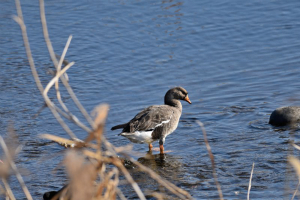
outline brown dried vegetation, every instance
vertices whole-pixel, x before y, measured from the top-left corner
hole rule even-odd
[[[32,73],[38,88],[45,101],[47,106],[71,139],[61,137],[49,134],[45,134],[41,135],[42,138],[54,141],[68,148],[73,146],[67,151],[64,162],[69,178],[69,183],[57,193],[55,193],[50,199],[72,199],[76,200],[89,199],[126,199],[119,186],[119,177],[123,175],[140,199],[146,199],[144,194],[139,186],[134,180],[129,172],[123,164],[124,159],[130,160],[133,163],[142,171],[146,173],[159,184],[166,188],[167,193],[149,192],[150,195],[159,199],[174,197],[182,199],[192,199],[191,195],[184,190],[165,180],[152,170],[136,161],[127,153],[131,151],[131,146],[121,147],[116,147],[107,140],[103,133],[108,110],[108,105],[100,105],[93,111],[94,120],[88,113],[81,104],[69,84],[66,72],[75,62],[68,63],[65,58],[72,36],[69,37],[63,52],[58,60],[53,48],[48,33],[43,0],[39,0],[40,6],[40,13],[44,36],[45,41],[52,61],[56,69],[54,76],[46,86],[45,88],[41,83],[31,52],[25,24],[23,18],[20,0],[16,0],[16,6],[18,15],[13,18],[20,26],[29,63]],[[18,151],[17,145],[7,145],[11,141],[5,140],[0,136],[0,141],[4,154],[3,163],[0,164],[0,174],[4,188],[0,186],[0,192],[6,196],[6,199],[15,200],[13,192],[10,188],[8,182],[8,178],[11,174],[16,176],[28,200],[33,199],[23,180],[13,159]],[[60,87],[61,82],[64,88],[65,87],[73,101],[85,118],[89,126],[86,125],[70,112],[67,105],[61,100]],[[75,124],[88,134],[84,141],[77,139],[75,134],[70,128],[64,120],[67,120]],[[48,93],[54,85],[56,93],[56,101],[49,98]],[[12,128],[9,132],[13,134]]]

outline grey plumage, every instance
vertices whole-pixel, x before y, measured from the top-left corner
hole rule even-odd
[[[136,115],[124,128],[121,135],[127,137],[133,134],[137,131],[146,131],[144,132],[150,131],[152,132],[151,136],[153,141],[156,140],[165,138],[169,132],[175,130],[177,126],[181,112],[179,109],[168,105],[154,105],[156,106],[151,106],[145,109]],[[145,143],[141,141],[135,143]]]
[[[180,87],[176,87],[171,89],[166,93],[165,98],[165,105],[157,105],[151,106],[145,109],[140,112],[132,119],[127,123],[119,125],[112,127],[112,130],[123,128],[122,132],[119,134],[126,137],[130,140],[135,143],[146,143],[151,144],[154,140],[159,140],[160,145],[164,145],[165,137],[174,131],[177,127],[182,111],[182,106],[180,100],[184,100],[191,103],[188,97],[188,93],[184,88]]]

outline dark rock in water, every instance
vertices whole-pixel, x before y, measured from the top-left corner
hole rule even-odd
[[[49,191],[51,192],[46,192],[43,196],[43,200],[50,200],[59,192],[55,191]]]
[[[287,107],[284,107],[278,108],[272,112],[272,113],[269,120],[269,124],[276,126],[283,126],[293,124],[299,122],[300,122],[300,107],[298,106],[291,106]]]
[[[59,193],[63,191],[67,186],[66,184],[64,187],[63,187],[58,191],[52,191],[44,193],[43,198],[43,200],[53,200],[51,199]],[[55,199],[55,200],[58,199],[59,199],[60,193]]]

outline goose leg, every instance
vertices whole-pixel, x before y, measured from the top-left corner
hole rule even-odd
[[[160,150],[160,154],[164,154],[164,149],[163,145],[165,141],[165,138],[163,137],[161,138],[160,138],[159,142]]]
[[[164,144],[160,145],[160,154],[164,154],[164,149],[163,145]]]
[[[153,146],[150,142],[149,145],[149,151],[152,151]]]

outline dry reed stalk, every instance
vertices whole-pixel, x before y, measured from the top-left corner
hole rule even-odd
[[[42,85],[38,74],[34,63],[32,55],[28,38],[25,24],[24,23],[21,5],[19,0],[16,0],[16,5],[18,16],[14,16],[14,20],[18,23],[21,29],[23,38],[24,44],[26,51],[27,56],[31,70],[33,76],[37,86],[41,93],[42,95],[44,90],[44,89]],[[71,137],[75,137],[75,135],[72,135],[72,132],[66,125],[60,117],[58,113],[51,107],[50,108],[49,105],[51,103],[46,101],[47,106],[48,106],[52,112],[55,117],[61,125]]]
[[[18,16],[14,16],[14,20],[18,23],[21,29],[23,38],[24,44],[29,62],[30,67],[34,78],[38,88],[43,96],[44,89],[42,85],[38,74],[34,63],[32,55],[28,38],[25,24],[24,24],[22,12],[21,5],[19,0],[16,0],[16,5]],[[45,99],[45,101],[47,105],[57,120],[64,129],[70,136],[72,138],[76,138],[76,137],[60,116],[59,113],[61,114],[68,119],[72,119],[71,121],[78,125],[82,128],[86,130],[89,130],[86,126],[81,123],[78,119],[68,115],[68,114],[60,110],[55,106],[53,102],[49,101],[49,99]],[[45,39],[47,43],[47,47],[49,48],[49,44],[50,38],[49,40]],[[67,83],[68,87],[66,87],[69,92],[70,89],[68,83]],[[61,77],[61,80],[65,80],[67,82],[63,77]],[[72,96],[72,100],[74,97],[74,92]],[[82,107],[81,105],[81,112],[83,112]],[[54,57],[56,61],[55,54],[54,56]]]
[[[131,151],[132,146],[120,147],[116,147],[109,142],[107,140],[103,134],[105,122],[109,108],[107,104],[96,108],[96,116],[94,122],[79,101],[68,82],[66,71],[75,63],[73,62],[69,63],[64,59],[72,37],[70,36],[60,57],[58,62],[49,37],[45,13],[44,1],[40,0],[40,14],[44,37],[52,61],[57,71],[55,75],[44,89],[42,85],[34,63],[31,52],[25,24],[23,19],[21,6],[19,0],[16,0],[16,4],[18,17],[13,17],[20,26],[27,55],[32,73],[38,87],[44,99],[47,106],[60,124],[73,140],[67,139],[47,134],[42,135],[43,138],[49,139],[67,146],[72,146],[76,147],[76,153],[68,154],[65,163],[68,172],[71,179],[70,183],[54,196],[54,198],[62,198],[66,199],[70,198],[85,199],[116,199],[117,195],[121,199],[126,199],[122,191],[118,188],[119,180],[119,172],[122,172],[128,182],[132,187],[140,199],[146,199],[142,191],[138,185],[133,179],[128,171],[124,166],[118,154],[128,155],[124,151]],[[171,183],[163,179],[153,171],[130,158],[141,170],[149,174],[152,178],[165,187],[173,194],[183,199],[191,199],[191,196],[185,191]],[[64,102],[62,101],[59,89],[59,79],[67,90],[73,101],[92,128],[88,128],[71,113]],[[72,141],[77,138],[71,129],[70,129],[61,117],[62,116],[73,122],[88,133],[87,138],[83,141],[79,140]],[[63,111],[52,102],[48,96],[48,91],[55,85],[57,99]],[[113,165],[117,167],[110,170],[106,168],[106,164]],[[80,191],[83,186],[88,186],[90,190]],[[100,176],[100,182],[95,185],[96,176]],[[85,148],[93,148],[96,152],[89,150]],[[103,151],[102,143],[107,150]],[[63,63],[66,65],[63,69],[61,67]],[[98,144],[90,143],[94,140]]]
[[[69,151],[67,154],[64,162],[70,179],[69,188],[70,186],[70,192],[72,200],[76,200],[91,199],[93,198],[95,192],[94,181],[96,180],[97,176],[97,172],[96,167],[93,163],[85,161],[85,157],[84,157],[73,151]]]
[[[254,169],[254,165],[255,165],[253,161],[253,163],[251,173],[249,183],[247,196],[247,200],[251,199],[250,198],[250,193],[251,187],[252,177]]]
[[[39,0],[40,8],[40,13],[41,21],[43,29],[43,33],[44,37],[48,50],[50,56],[56,69],[58,68],[58,63],[49,35],[47,25],[45,13],[44,0]],[[89,115],[76,96],[69,84],[66,77],[67,77],[67,74],[64,78],[64,76],[61,78],[62,82],[66,88],[68,92],[75,104],[78,108],[89,123],[93,129],[95,129],[95,125],[94,125],[93,121]],[[60,59],[63,60],[65,59]]]
[[[11,170],[12,170],[21,186],[22,189],[25,195],[28,200],[32,200],[32,197],[27,187],[26,186],[24,181],[16,165],[13,160],[14,155],[17,149],[13,150],[9,150],[3,138],[0,135],[0,144],[4,152],[6,158],[6,162],[8,163]],[[8,192],[10,197],[14,199],[13,194],[9,187],[8,183],[6,183],[6,179],[8,177],[2,177],[5,179],[3,182]]]
[[[203,123],[197,120],[198,121],[196,121],[201,128],[201,130],[202,130],[205,143],[207,149],[211,162],[213,171],[213,175],[216,186],[219,194],[219,198],[222,200],[223,200],[223,196],[222,192],[221,187],[218,181],[215,167],[214,157],[212,153],[211,148],[208,141],[207,136]]]
[[[57,74],[61,71],[61,67],[63,63],[63,61],[65,57],[66,53],[71,41],[72,37],[71,35],[70,35],[67,41],[66,45],[64,49],[60,60],[59,61],[57,69]],[[57,98],[61,106],[65,111],[65,112],[70,113],[64,102],[62,101],[59,89],[59,82],[58,79],[55,83],[55,87],[57,96]]]
[[[115,158],[114,160],[113,158],[112,164],[113,164],[121,170],[127,180],[131,185],[140,199],[142,200],[146,200],[146,199],[143,193],[138,185],[134,180],[128,171],[124,166],[120,159],[119,158]]]
[[[300,146],[299,146],[294,143],[292,143],[292,146],[297,149],[300,150]]]
[[[298,192],[298,191],[300,184],[300,179],[298,183],[298,184],[295,190],[291,199],[292,200],[294,200],[295,197]]]
[[[289,159],[288,160],[291,165],[292,165],[296,172],[299,180],[299,182],[294,193],[292,197],[293,200],[296,195],[297,194],[300,183],[300,161],[296,158],[292,156],[291,156],[287,158]]]
[[[87,150],[83,150],[84,155],[85,155],[91,158],[101,161],[101,162],[110,163],[117,167],[124,175],[127,180],[135,191],[141,200],[142,199],[146,199],[143,193],[138,185],[133,179],[128,171],[124,166],[121,160],[117,157],[109,157],[101,156],[100,154]]]
[[[191,195],[189,193],[182,189],[176,186],[170,182],[166,180],[161,178],[159,175],[149,168],[141,164],[133,159],[134,158],[128,157],[129,160],[133,163],[138,166],[140,170],[147,173],[152,179],[156,180],[159,184],[163,186],[167,189],[172,193],[182,199],[192,199]]]
[[[38,74],[34,63],[32,55],[28,38],[25,24],[24,24],[20,2],[19,0],[15,0],[16,4],[18,16],[14,16],[14,20],[18,23],[21,29],[23,38],[24,44],[26,51],[30,67],[37,86],[43,96],[44,89],[42,85]],[[74,138],[76,137],[70,129],[65,123],[54,108],[53,109],[52,103],[46,100],[45,101],[47,105],[50,109],[53,114],[60,124],[64,129],[70,136],[70,137]]]
[[[293,166],[298,176],[299,181],[300,179],[300,161],[296,158],[292,156],[288,157],[288,159],[289,163]]]
[[[4,178],[2,178],[2,181],[4,185],[6,193],[6,196],[11,200],[16,200],[12,191],[6,179]]]
[[[158,200],[175,199],[174,198],[174,197],[167,195],[163,193],[156,192],[152,192],[151,191],[150,196],[154,197]]]
[[[106,191],[103,196],[104,199],[115,199],[116,197],[117,192],[116,189],[118,185],[119,181],[119,172],[117,168],[113,168],[110,172],[108,172],[106,176],[97,187],[96,199],[103,194],[105,188],[107,188]],[[115,176],[114,180],[113,177],[113,176]]]
[[[116,192],[120,199],[122,200],[126,200],[127,199],[120,189],[117,187],[116,188]]]
[[[43,91],[43,87],[39,78],[33,59],[32,55],[28,38],[25,24],[24,24],[22,11],[20,1],[18,0],[15,1],[16,5],[17,11],[18,16],[14,16],[13,18],[19,25],[21,29],[23,38],[24,44],[26,51],[27,56],[31,69],[34,79],[39,90],[42,95]]]
[[[92,140],[96,139],[97,142],[99,146],[99,150],[101,148],[102,138],[104,130],[104,127],[108,113],[109,109],[109,105],[107,104],[102,104],[100,105],[99,105],[93,110],[92,115],[96,116],[95,117],[94,123],[96,128],[95,127],[95,131],[91,132],[85,141],[87,143],[91,141]]]
[[[96,149],[97,149],[97,146],[93,144],[87,144],[83,141],[77,140],[71,140],[60,137],[54,135],[48,134],[41,134],[40,137],[46,139],[51,140],[67,148],[70,147],[74,147],[78,148],[85,147],[90,147]]]

